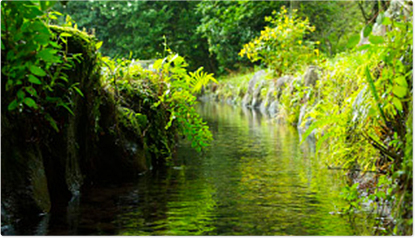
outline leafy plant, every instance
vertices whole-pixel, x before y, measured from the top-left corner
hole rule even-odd
[[[157,60],[154,64],[153,68],[159,72],[161,81],[163,91],[159,97],[160,101],[156,106],[165,105],[170,113],[170,120],[166,127],[167,130],[176,120],[182,132],[192,143],[192,146],[198,151],[207,146],[212,138],[212,136],[206,124],[196,112],[193,106],[196,102],[196,98],[193,93],[198,92],[202,87],[207,85],[210,81],[217,82],[212,75],[202,72],[202,68],[198,69],[196,72],[188,74],[186,70],[187,64],[182,56],[172,53],[165,58]]]
[[[329,61],[322,67],[326,69],[325,77],[317,83],[315,95],[315,106],[310,109],[306,116],[311,118],[315,121],[304,134],[305,138],[315,129],[319,145],[325,141],[323,148],[319,153],[324,154],[328,161],[347,168],[358,166],[362,172],[372,171],[382,174],[379,179],[375,194],[377,207],[384,207],[386,203],[393,204],[394,217],[399,221],[400,227],[395,230],[396,234],[405,234],[407,230],[406,225],[413,222],[407,211],[412,210],[412,203],[406,200],[413,193],[407,188],[412,188],[412,183],[407,179],[413,175],[408,166],[412,166],[412,160],[405,151],[412,151],[406,141],[412,141],[411,128],[407,122],[412,120],[412,52],[413,48],[412,23],[401,19],[391,19],[379,14],[380,22],[389,29],[384,37],[369,35],[369,44],[361,46],[357,50],[365,50],[364,54],[356,52],[333,61]],[[408,206],[403,206],[403,201],[407,201]],[[324,135],[331,134],[329,138]]]
[[[264,19],[271,24],[263,29],[260,36],[254,39],[243,47],[239,54],[241,57],[245,56],[253,62],[257,61],[261,61],[271,68],[277,76],[285,74],[312,61],[317,56],[319,56],[319,50],[313,47],[321,42],[313,42],[305,40],[304,38],[306,34],[315,31],[315,27],[310,25],[308,19],[302,19],[297,16],[296,10],[293,10],[290,16],[284,6],[283,6],[279,12],[273,11],[273,17],[269,16]]]
[[[69,82],[68,76],[65,72],[73,68],[76,62],[81,61],[81,55],[69,55],[67,49],[67,42],[66,38],[72,35],[65,33],[56,34],[47,23],[61,14],[55,11],[46,12],[52,7],[55,2],[45,1],[37,1],[17,2],[7,1],[2,3],[2,36],[1,43],[2,55],[4,55],[4,67],[2,67],[2,73],[6,81],[4,85],[6,92],[11,95],[7,108],[10,111],[15,111],[22,112],[26,110],[42,114],[55,130],[59,130],[55,121],[49,113],[48,108],[53,107],[62,107],[72,114],[71,103],[69,95],[73,92],[83,95],[77,85]],[[63,42],[63,46],[57,43],[59,39]]]

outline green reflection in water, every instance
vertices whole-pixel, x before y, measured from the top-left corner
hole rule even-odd
[[[139,197],[140,201],[128,209],[123,205],[123,212],[117,216],[116,224],[120,235],[357,235],[346,217],[329,214],[344,204],[338,197],[342,185],[341,172],[327,170],[323,164],[313,157],[313,145],[309,142],[299,145],[300,138],[295,128],[284,125],[272,124],[268,118],[262,116],[254,111],[217,104],[201,104],[198,109],[211,128],[214,138],[211,149],[203,156],[195,153],[186,143],[179,150],[176,163],[183,166],[172,168],[163,173],[155,174],[139,181],[138,190],[127,196],[126,200]]]

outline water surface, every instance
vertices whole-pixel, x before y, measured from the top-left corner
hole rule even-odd
[[[347,217],[335,214],[344,203],[339,197],[342,184],[342,172],[327,170],[325,164],[314,157],[313,144],[307,141],[300,145],[300,136],[294,127],[272,123],[270,118],[263,116],[257,112],[227,105],[205,103],[198,106],[198,110],[210,126],[214,139],[210,150],[203,154],[198,154],[185,142],[181,143],[174,165],[170,168],[150,171],[133,182],[95,187],[67,206],[67,216],[49,215],[30,233],[57,235],[291,235],[357,235]]]

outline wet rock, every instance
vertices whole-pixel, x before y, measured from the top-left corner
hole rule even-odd
[[[263,78],[266,74],[265,70],[261,70],[257,72],[256,72],[252,78],[253,79],[249,80],[247,92],[248,94],[252,94],[254,92],[255,86],[259,80]]]
[[[285,76],[278,78],[275,84],[276,94],[276,96],[279,100],[280,96],[281,98],[282,92],[285,88],[288,85],[293,81],[293,77],[291,76]]]
[[[273,101],[271,102],[269,108],[268,106],[268,111],[271,116],[275,116],[278,112],[279,104],[278,100]]]
[[[258,108],[263,100],[261,96],[261,91],[265,85],[267,83],[263,80],[261,80],[256,87],[253,94],[252,104],[251,104],[253,108]]]
[[[297,129],[302,133],[306,132],[311,124],[312,124],[312,119],[309,117],[305,118],[305,115],[307,111],[307,104],[305,104],[300,108],[299,120],[297,124]],[[314,130],[313,132],[309,135],[313,135],[314,134]]]
[[[246,93],[244,97],[243,98],[241,103],[243,107],[250,107],[252,104],[251,105],[253,97],[253,95],[252,94]]]
[[[277,92],[273,83],[271,82],[267,93],[264,100],[261,103],[260,107],[259,107],[261,112],[264,114],[269,114],[269,112],[268,110],[272,103],[273,102],[276,100]]]
[[[288,75],[281,77],[277,79],[276,84],[276,88],[281,89],[282,89],[289,83],[293,80],[293,77],[291,76],[286,76]]]
[[[315,86],[317,81],[319,80],[319,76],[317,72],[317,67],[313,66],[309,66],[307,69],[305,74],[304,75],[304,85],[308,87],[313,87]]]

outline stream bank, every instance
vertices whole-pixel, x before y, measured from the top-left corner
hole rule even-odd
[[[68,84],[76,85],[82,93],[69,94],[73,114],[63,107],[44,107],[42,113],[38,110],[29,109],[9,111],[8,107],[16,92],[11,90],[6,91],[7,76],[2,75],[2,194],[2,234],[10,234],[24,226],[25,217],[40,221],[44,215],[38,214],[60,213],[65,212],[66,205],[78,200],[82,191],[96,184],[131,179],[155,166],[162,166],[167,158],[173,154],[176,142],[176,128],[173,124],[168,130],[164,129],[169,120],[168,110],[151,107],[159,100],[152,81],[144,79],[130,81],[136,87],[133,91],[122,88],[116,88],[103,78],[101,56],[97,51],[95,38],[81,31],[69,27],[50,26],[50,30],[58,35],[67,34],[66,45],[61,41],[56,42],[66,47],[68,56],[80,55],[81,59],[65,72],[67,76]],[[54,90],[55,99],[63,97],[65,92]],[[6,49],[1,51],[4,58],[10,49]],[[44,117],[46,111],[50,117]],[[54,100],[51,96],[46,100]],[[143,136],[147,131],[147,137]]]

